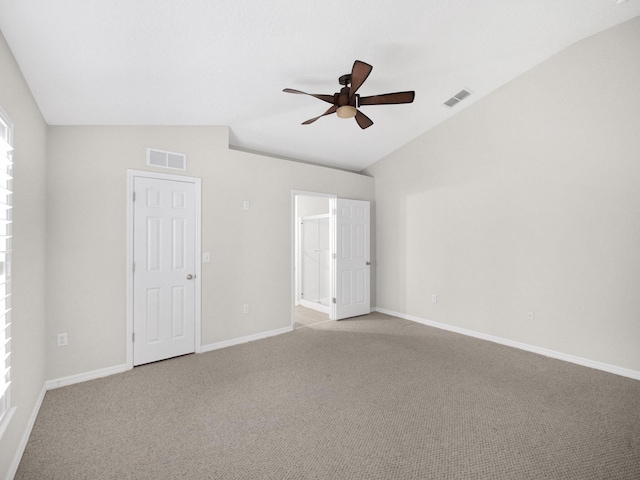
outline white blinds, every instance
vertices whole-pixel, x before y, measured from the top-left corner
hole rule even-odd
[[[11,130],[10,125],[0,116],[0,420],[9,411],[9,387],[11,382],[10,371],[11,336],[11,246],[12,198],[12,161]]]

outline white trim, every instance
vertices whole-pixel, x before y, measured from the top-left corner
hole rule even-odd
[[[13,415],[15,413],[16,407],[10,407],[10,408],[6,410],[0,420],[0,440],[1,440],[4,433],[8,427],[8,426]]]
[[[425,325],[465,335],[538,354],[583,366],[630,378],[640,381],[640,371],[633,370],[564,353],[499,337],[463,328],[437,322],[410,315],[404,314],[381,308],[376,308],[377,312],[397,317]]]
[[[47,390],[51,390],[75,384],[108,376],[124,372],[131,369],[125,364],[123,364],[82,373],[51,380],[45,381],[45,387]]]
[[[133,329],[133,273],[132,269],[133,257],[133,212],[134,206],[133,202],[134,178],[139,177],[194,183],[196,188],[195,221],[196,225],[195,246],[195,328],[194,348],[196,353],[202,353],[201,338],[202,295],[201,276],[201,261],[202,257],[201,248],[201,178],[186,176],[128,169],[127,174],[127,262],[126,266],[127,276],[127,312],[125,345],[126,343],[126,368],[133,368],[133,343],[132,339]]]
[[[212,351],[232,346],[238,345],[279,335],[292,332],[294,328],[291,326],[260,333],[237,338],[202,346],[201,351],[203,353]]]
[[[21,460],[25,450],[35,422],[43,401],[47,390],[45,386],[43,386],[30,415],[19,443],[8,469],[7,473],[6,480],[12,480],[17,472]]]
[[[10,480],[14,478],[25,450],[35,422],[47,391],[61,387],[79,383],[120,373],[131,369],[126,365],[119,365],[65,377],[57,379],[46,381],[43,386],[39,396],[33,408],[22,436],[12,460],[7,475],[6,480]],[[11,410],[16,411],[14,406]]]

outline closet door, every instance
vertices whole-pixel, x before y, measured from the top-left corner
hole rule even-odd
[[[195,300],[196,188],[195,183],[135,177],[134,226],[134,289],[133,293],[134,311],[134,345],[133,352],[134,366],[194,352],[195,346]]]

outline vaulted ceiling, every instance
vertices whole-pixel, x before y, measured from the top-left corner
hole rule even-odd
[[[310,1],[278,0],[0,0],[0,27],[47,122],[53,125],[229,125],[231,147],[358,171],[366,167],[578,40],[640,15],[640,0],[396,0],[336,0]],[[406,90],[416,90],[416,102],[406,105],[363,106],[361,110],[373,120],[374,126],[362,131],[353,119],[343,120],[332,114],[304,127],[301,122],[325,112],[327,104],[309,96],[293,95],[281,92],[287,87],[311,93],[333,94],[339,90],[338,77],[349,72],[356,58],[373,65],[373,71],[359,92],[364,96]],[[452,109],[443,103],[464,88],[474,93]]]

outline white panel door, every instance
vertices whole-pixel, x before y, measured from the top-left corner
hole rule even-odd
[[[336,245],[335,288],[335,300],[332,318],[337,320],[366,314],[370,314],[370,203],[366,201],[336,199],[336,233],[335,237]]]
[[[133,247],[134,257],[133,330],[134,334],[133,363],[138,365],[195,352],[195,285],[196,187],[194,183],[139,177],[134,179],[134,230]]]

